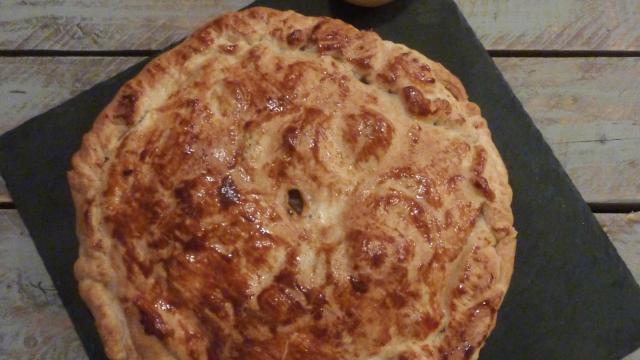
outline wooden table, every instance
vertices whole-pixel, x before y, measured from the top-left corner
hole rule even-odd
[[[628,212],[640,210],[640,15],[640,0],[455,0],[549,143],[635,276],[640,281],[640,214],[629,216]],[[3,0],[0,4],[0,134],[12,128],[96,83],[113,75],[188,34],[196,25],[213,16],[249,4],[249,0],[191,0],[180,2],[165,0],[57,0],[53,1]],[[29,236],[0,178],[0,359],[82,359],[86,356]],[[640,350],[625,359],[640,360]]]

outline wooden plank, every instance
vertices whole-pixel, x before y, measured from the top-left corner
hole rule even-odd
[[[86,358],[78,338],[66,313],[53,287],[51,280],[44,267],[23,224],[15,210],[0,210],[0,286],[3,290],[0,294],[0,353],[8,358],[73,359],[82,359]],[[598,214],[598,220],[602,223],[617,249],[632,271],[636,279],[640,279],[640,222],[626,221],[626,214]],[[640,360],[639,351],[623,360]]]
[[[0,134],[12,129],[30,118],[43,112],[99,82],[112,76],[143,59],[143,58],[69,58],[0,58],[0,88]],[[11,202],[10,196],[0,176],[0,202]]]
[[[635,80],[640,77],[640,58],[634,58],[498,58],[496,62],[549,142],[560,160],[587,201],[607,203],[618,202],[640,202],[640,112],[640,91]],[[0,134],[15,126],[142,59],[140,58],[0,58],[0,78],[5,79],[0,85]],[[8,199],[0,186],[0,201]]]
[[[636,0],[514,0],[503,1],[483,0],[455,0],[479,38],[487,49],[509,49],[582,50],[640,50],[640,3]]]
[[[142,60],[144,58],[126,57],[118,57],[114,58],[104,57],[58,57],[54,58],[42,57],[33,58],[0,58],[0,115],[0,134],[12,129],[30,118],[39,114],[101,81],[109,78],[130,66]]]
[[[497,58],[496,62],[517,95],[553,149],[556,155],[586,200],[590,202],[609,203],[640,203],[640,90],[636,80],[640,75],[640,58]]]
[[[168,0],[117,0],[111,1],[91,0],[32,1],[9,0],[0,2],[0,49],[47,49],[72,50],[161,49],[181,39],[207,20],[223,13],[240,9],[253,1],[247,0],[193,0],[185,3]]]
[[[208,19],[221,13],[238,9],[250,3],[250,0],[192,0],[187,3],[165,0],[116,0],[112,1],[92,0],[61,0],[53,2],[41,1],[8,0],[0,2],[0,49],[110,50],[121,49],[161,49],[183,37]],[[487,49],[640,50],[640,3],[636,0],[516,0],[502,1],[480,0],[455,0]]]
[[[1,357],[8,359],[87,359],[81,343],[49,277],[28,233],[15,210],[0,210],[0,290],[0,351]]]
[[[640,283],[640,212],[629,214],[595,214],[599,222],[614,244],[618,252],[629,268],[636,280]]]

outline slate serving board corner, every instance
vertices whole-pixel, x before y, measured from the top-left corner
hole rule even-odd
[[[640,346],[640,289],[546,143],[452,0],[400,0],[376,9],[357,8],[337,0],[261,0],[253,4],[297,11],[306,15],[324,15],[342,19],[360,28],[372,28],[386,39],[403,43],[442,63],[462,80],[471,100],[479,104],[509,171],[514,195],[513,209],[519,234],[515,270],[511,286],[500,311],[497,326],[480,355],[480,359],[589,359],[598,360],[619,359]],[[29,231],[90,358],[104,359],[104,353],[90,314],[78,295],[72,267],[77,255],[73,208],[66,179],[70,156],[78,149],[83,134],[89,130],[96,116],[108,103],[122,84],[140,71],[145,62],[99,84],[0,137],[0,170],[19,212]]]

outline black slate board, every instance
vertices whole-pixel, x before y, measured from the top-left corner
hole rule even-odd
[[[400,0],[377,9],[357,8],[335,0],[292,1],[266,0],[253,4],[298,11],[307,15],[324,15],[340,18],[360,28],[373,28],[385,39],[403,43],[442,63],[462,80],[472,100],[479,104],[488,121],[496,143],[508,167],[514,194],[513,206],[519,237],[515,271],[511,286],[499,315],[498,325],[481,354],[481,359],[618,359],[640,346],[640,289],[533,123],[451,0]],[[101,83],[57,107],[31,120],[0,137],[0,171],[87,351],[91,359],[103,359],[104,353],[90,314],[78,296],[72,266],[77,254],[73,209],[65,176],[71,156],[79,146],[82,134],[89,130],[94,119],[124,82],[139,72],[143,64],[138,64],[109,80]]]

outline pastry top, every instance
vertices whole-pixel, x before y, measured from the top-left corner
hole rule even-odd
[[[381,40],[373,31],[360,31],[341,21],[261,8],[253,8],[222,16],[204,26],[178,46],[153,60],[120,90],[110,105],[101,113],[73,159],[69,179],[76,208],[80,253],[75,269],[81,294],[93,313],[108,356],[113,359],[474,359],[493,327],[512,272],[515,242],[508,175],[478,107],[469,101],[461,83],[441,65],[404,46]]]

